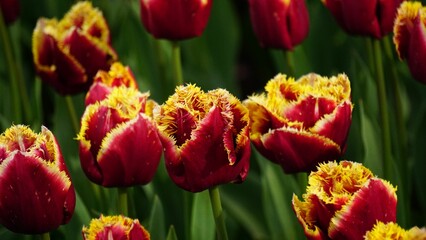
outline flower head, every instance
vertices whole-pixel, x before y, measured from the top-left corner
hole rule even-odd
[[[156,103],[148,99],[149,93],[140,93],[138,90],[123,86],[114,88],[108,96],[103,100],[87,106],[81,121],[82,126],[77,138],[80,143],[80,161],[83,169],[89,179],[98,184],[108,187],[122,187],[142,184],[146,184],[151,181],[154,176],[160,160],[162,149],[156,125],[152,118],[152,111]]]
[[[39,19],[33,33],[33,40],[32,38],[34,63],[37,71],[43,81],[50,85],[61,94],[73,94],[85,91],[89,88],[97,71],[101,69],[105,70],[109,69],[110,65],[117,59],[117,55],[110,44],[110,33],[107,24],[100,11],[92,7],[91,2],[79,2],[73,6],[69,12],[59,22],[55,19],[47,19],[43,18]]]
[[[2,12],[3,17],[6,24],[10,24],[14,22],[19,16],[20,12],[20,5],[19,0],[0,0],[0,9]]]
[[[251,20],[254,31],[260,43],[264,47],[275,48],[291,50],[300,43],[307,37],[309,30],[309,14],[304,0],[271,0],[267,1],[263,0],[249,0]]]
[[[102,100],[106,98],[113,88],[121,86],[138,89],[137,82],[131,70],[128,66],[124,67],[121,63],[117,62],[112,64],[108,72],[103,70],[98,71],[94,79],[94,82],[90,88],[86,96],[85,103],[86,106]]]
[[[379,39],[390,33],[392,30],[397,9],[403,0],[322,0],[322,1],[332,14],[337,22],[347,33],[357,35],[373,37]]]
[[[162,133],[161,137],[165,152],[166,167],[171,178],[179,187],[192,192],[198,192],[217,185],[232,182],[241,182],[245,180],[249,169],[250,145],[248,129],[249,119],[247,109],[241,104],[239,100],[224,89],[217,89],[205,92],[194,85],[177,86],[175,93],[161,106],[155,118]]]
[[[43,127],[41,133],[37,134],[27,127],[22,125],[18,125],[8,128],[0,137],[0,224],[14,232],[30,234],[34,234],[48,232],[55,229],[69,221],[74,211],[75,203],[75,193],[59,146],[53,134],[47,128]]]
[[[394,27],[394,41],[398,55],[402,60],[406,60],[411,73],[414,78],[419,81],[426,84],[426,71],[424,67],[424,58],[426,55],[426,38],[425,34],[426,22],[426,7],[422,6],[421,2],[413,2],[407,1],[402,3],[398,11]]]
[[[322,77],[316,74],[305,75],[297,81],[280,74],[268,82],[265,88],[266,93],[251,96],[244,103],[249,109],[251,121],[251,129],[250,138],[260,153],[270,160],[280,165],[286,173],[291,173],[312,170],[320,162],[326,161],[340,157],[344,151],[351,121],[352,105],[350,98],[350,84],[347,76],[343,74],[330,78]]]
[[[212,0],[188,0],[184,1],[180,0],[140,0],[141,16],[142,22],[148,32],[152,34],[156,38],[175,40],[187,39],[199,36],[202,34],[207,24],[210,14],[212,4]]]
[[[90,223],[89,227],[84,227],[82,232],[84,240],[108,240],[112,239],[129,240],[150,240],[150,235],[148,231],[141,225],[137,219],[134,220],[127,217],[121,216],[105,216],[101,215],[99,219],[92,219]]]
[[[396,222],[396,205],[397,201],[396,190],[391,184],[384,180],[373,176],[370,170],[357,163],[346,161],[339,162],[341,163],[330,162],[319,165],[318,170],[310,174],[308,187],[302,201],[294,194],[292,202],[293,208],[300,223],[304,229],[305,234],[308,239],[362,239],[366,232],[371,229],[377,221],[388,222]]]

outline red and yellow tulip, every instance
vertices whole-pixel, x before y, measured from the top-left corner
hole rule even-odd
[[[161,132],[161,137],[165,152],[166,167],[171,178],[178,186],[188,191],[197,192],[222,184],[233,182],[241,182],[245,180],[249,169],[250,151],[248,110],[243,106],[239,100],[224,89],[217,89],[205,92],[195,85],[177,86],[175,93],[161,106],[155,117]]]
[[[75,192],[59,146],[55,137],[47,128],[42,127],[41,133],[35,133],[27,127],[22,125],[17,125],[9,128],[0,136],[0,224],[12,231],[19,233],[32,234],[37,234],[51,231],[68,222],[71,218],[73,214],[75,205]]]
[[[396,192],[396,188],[386,181],[380,178],[374,177],[371,171],[358,163],[347,161],[343,161],[339,163],[331,162],[320,164],[317,171],[311,173],[309,177],[309,183],[302,201],[295,195],[293,195],[292,205],[295,213],[304,230],[305,234],[308,239],[344,239],[351,240],[362,239],[367,232],[373,228],[377,221],[388,222],[396,222],[396,207],[397,201]]]
[[[69,12],[60,20],[43,18],[39,19],[33,33],[32,44],[32,48],[35,66],[38,73],[42,80],[53,87],[59,94],[73,94],[82,92],[87,90],[93,82],[93,78],[99,69],[108,70],[111,64],[117,59],[117,55],[110,43],[110,32],[107,24],[101,12],[97,9],[92,7],[91,2],[79,2],[73,6]]]
[[[297,81],[280,74],[268,82],[265,88],[266,92],[249,97],[244,103],[249,109],[251,121],[251,130],[250,137],[254,145],[260,153],[270,160],[280,165],[286,173],[305,172],[313,170],[318,163],[338,158],[345,152],[346,141],[351,123],[352,110],[353,106],[350,98],[351,90],[348,77],[343,74],[329,78],[313,74],[305,75]]]

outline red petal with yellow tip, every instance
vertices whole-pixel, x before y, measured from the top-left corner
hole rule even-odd
[[[74,210],[75,198],[75,194],[70,180],[66,173],[60,171],[56,168],[48,164],[41,159],[36,158],[28,153],[22,153],[17,151],[12,153],[1,163],[0,170],[0,223],[12,231],[22,233],[35,234],[48,232],[54,230],[62,224],[68,222]]]
[[[417,80],[425,84],[426,84],[426,69],[424,65],[424,59],[426,55],[426,26],[419,15],[414,21],[414,27],[411,33],[410,41],[406,58],[408,66],[413,77]]]
[[[385,223],[396,221],[396,208],[397,200],[394,188],[389,184],[378,178],[372,178],[358,191],[354,194],[352,201],[348,202],[340,211],[336,212],[336,216],[331,221],[329,231],[329,236],[333,239],[345,239],[352,240],[362,239],[366,232],[372,229],[378,220]]]
[[[118,127],[110,132],[105,138],[99,153],[98,160],[98,164],[103,176],[102,182],[100,184],[107,187],[125,187],[140,184],[146,184],[151,181],[154,176],[159,163],[162,152],[162,146],[157,131],[156,126],[152,123],[150,119],[140,113],[136,118]],[[137,147],[134,146],[136,142]]]
[[[273,156],[270,160],[281,165],[281,166],[286,173],[292,173],[304,171],[305,172],[313,170],[318,163],[338,158],[341,154],[341,150],[339,146],[328,138],[306,132],[303,132],[288,128],[283,128],[281,129],[277,129],[262,136],[261,141],[262,145],[257,145],[257,143],[253,142],[260,151],[270,152],[268,153]]]

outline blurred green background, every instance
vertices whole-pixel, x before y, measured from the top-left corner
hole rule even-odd
[[[242,100],[252,93],[262,91],[266,82],[280,72],[288,72],[282,51],[261,48],[251,28],[247,0],[215,0],[208,25],[202,37],[181,42],[184,82],[195,83],[204,89],[225,88]],[[341,158],[363,163],[379,176],[383,176],[381,157],[380,128],[375,83],[367,50],[368,39],[348,35],[340,29],[328,11],[319,0],[307,0],[310,17],[310,30],[308,38],[292,52],[297,77],[312,72],[327,76],[343,72],[347,74],[351,82],[354,107],[352,124],[346,154]],[[35,75],[31,50],[32,33],[38,17],[61,18],[75,2],[67,0],[49,0],[31,1],[21,1],[21,16],[9,29],[20,70],[25,81],[34,116],[32,121],[24,122],[39,132],[41,124],[47,126],[58,138],[78,196],[76,209],[72,221],[50,234],[53,239],[81,239],[81,227],[88,224],[91,218],[115,213],[117,197],[116,190],[96,188],[85,176],[80,167],[78,156],[78,146],[65,105],[65,100],[46,85]],[[389,181],[398,187],[399,210],[404,203],[406,210],[398,213],[398,223],[406,228],[426,225],[426,87],[412,79],[406,65],[397,58],[390,35],[383,42],[387,41],[392,58],[387,58],[383,48],[385,76],[388,88],[388,93],[395,175]],[[305,190],[298,187],[294,176],[284,174],[279,166],[271,163],[259,155],[253,148],[249,177],[243,184],[221,186],[222,200],[230,239],[304,239],[303,232],[291,208],[291,199],[293,192],[301,196]],[[123,64],[130,66],[138,81],[141,91],[150,91],[152,98],[161,104],[174,92],[174,81],[171,75],[171,49],[170,42],[154,40],[144,29],[140,21],[139,0],[97,0],[92,3],[102,11],[110,27],[112,44]],[[138,218],[151,233],[152,239],[166,239],[172,225],[179,239],[214,239],[214,224],[207,192],[193,194],[185,192],[174,185],[168,177],[162,161],[152,184],[130,188],[130,217]],[[20,124],[14,118],[11,96],[11,82],[2,48],[0,55],[0,128],[2,132],[13,124]],[[402,99],[404,126],[407,130],[406,154],[398,141],[400,137],[396,123],[394,95],[389,87],[395,69],[397,73]],[[0,239],[38,239],[36,237],[13,234],[0,225]],[[84,112],[84,93],[73,97],[78,116]],[[406,173],[398,175],[396,169],[407,169]]]

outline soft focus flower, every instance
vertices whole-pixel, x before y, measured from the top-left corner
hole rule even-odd
[[[47,128],[42,127],[41,133],[37,134],[27,127],[22,125],[18,125],[8,128],[0,137],[0,224],[13,231],[18,233],[35,234],[48,232],[57,228],[62,224],[67,223],[71,218],[74,211],[75,203],[75,193],[59,146],[53,134]]]
[[[69,12],[59,22],[55,19],[47,19],[43,18],[39,19],[34,30],[32,42],[33,46],[33,56],[36,69],[42,80],[50,85],[61,94],[73,94],[85,91],[89,88],[97,71],[101,69],[108,70],[110,66],[117,58],[115,51],[110,44],[110,33],[107,24],[100,11],[92,7],[91,2],[79,2],[73,6]]]
[[[2,12],[3,18],[6,24],[10,24],[16,20],[19,16],[20,12],[20,5],[19,0],[0,0],[0,8]]]
[[[127,217],[121,216],[103,216],[101,215],[99,219],[92,219],[90,223],[89,227],[83,227],[82,235],[84,240],[110,240],[114,239],[119,240],[149,240],[150,236],[149,232],[141,225],[137,219],[134,220]]]
[[[152,34],[156,38],[175,40],[187,39],[199,36],[202,34],[207,24],[210,14],[212,4],[212,0],[140,0],[141,18],[143,24],[148,32]]]
[[[397,223],[391,222],[385,223],[378,221],[374,226],[372,230],[368,231],[364,237],[365,240],[426,240],[426,229],[419,229],[418,227],[414,227],[409,230],[402,229]]]
[[[350,98],[350,84],[346,75],[340,74],[336,77],[327,78],[314,74],[304,75],[297,81],[280,74],[266,84],[266,94],[254,95],[244,102],[250,111],[251,125],[250,138],[259,152],[270,160],[280,165],[286,173],[291,173],[312,170],[320,162],[336,159],[342,155],[345,150],[347,136],[351,125],[352,105]]]
[[[296,195],[293,195],[292,205],[298,219],[304,230],[305,234],[308,239],[336,239],[355,240],[362,239],[366,232],[372,229],[377,221],[388,222],[396,222],[396,206],[397,202],[396,189],[391,184],[384,180],[373,176],[370,171],[359,163],[343,161],[339,163],[331,162],[320,164],[317,171],[310,174],[309,179],[309,183],[305,194],[303,194],[303,201],[300,201]]]
[[[339,25],[349,34],[373,37],[379,39],[388,34],[392,31],[394,21],[398,6],[405,0],[322,0],[322,1],[332,14]]]
[[[94,81],[88,92],[86,96],[85,103],[86,106],[102,100],[106,98],[109,93],[111,92],[114,87],[124,86],[132,88],[138,89],[137,82],[131,70],[128,66],[124,67],[121,63],[117,62],[112,64],[108,72],[102,70],[98,71],[98,72],[94,78]]]
[[[426,8],[422,6],[421,2],[412,2],[408,1],[403,3],[402,3],[398,11],[397,17],[395,21],[394,30],[394,42],[399,56],[402,60],[406,60],[411,73],[414,78],[419,81],[426,84],[426,69],[424,65],[424,60],[426,56],[426,37],[425,33],[426,21]]]
[[[80,142],[79,146],[81,165],[85,173],[90,180],[105,187],[122,187],[145,184],[151,181],[155,173],[159,163],[162,151],[162,147],[158,134],[158,130],[152,118],[152,110],[156,103],[148,99],[149,93],[140,93],[138,90],[121,86],[113,89],[106,99],[87,106],[81,120],[81,129],[77,138]]]
[[[254,0],[249,0],[251,20],[254,31],[260,43],[264,47],[275,48],[291,50],[300,43],[307,37],[309,30],[309,15],[306,7],[305,0]]]
[[[249,118],[247,109],[241,104],[239,100],[224,89],[218,89],[205,92],[193,85],[177,86],[175,93],[161,106],[155,118],[161,131],[161,137],[165,152],[166,167],[171,178],[178,186],[188,191],[197,192],[222,184],[232,182],[241,182],[245,180],[249,169],[250,148],[249,133]]]

